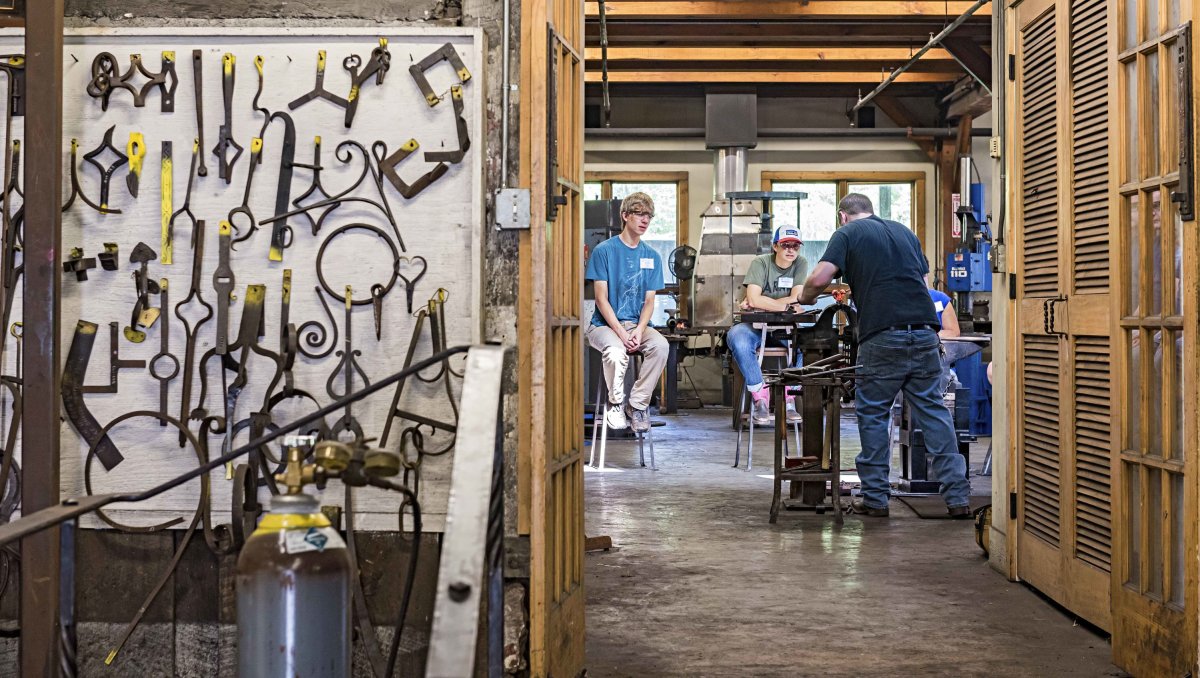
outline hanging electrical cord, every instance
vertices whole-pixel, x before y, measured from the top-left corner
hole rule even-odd
[[[606,16],[606,0],[599,0],[600,32],[601,58],[602,84],[602,123],[605,128],[611,127],[611,107],[608,72],[608,61],[607,54],[608,42]]]

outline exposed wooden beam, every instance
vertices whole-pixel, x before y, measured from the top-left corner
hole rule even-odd
[[[61,490],[60,437],[61,315],[61,234],[63,98],[63,0],[38,0],[25,6],[26,33],[25,38],[28,117],[23,118],[26,146],[25,218],[27,225],[23,247],[23,313],[25,351],[21,359],[24,379],[21,413],[22,464],[21,471],[21,508],[24,516],[59,503]],[[60,624],[62,546],[59,525],[22,538],[21,545],[19,672],[23,678],[63,675],[59,662],[64,650],[74,656],[74,638]]]
[[[650,71],[618,70],[609,72],[609,81],[613,83],[843,83],[873,85],[881,81],[880,72],[871,71]],[[962,76],[958,73],[922,72],[910,71],[902,74],[896,81],[902,83],[934,82],[941,83],[951,82]],[[586,83],[597,83],[601,82],[601,72],[597,70],[585,72]]]
[[[854,98],[860,95],[866,86],[862,83],[757,83],[752,85],[760,98],[793,98],[802,97],[839,98]],[[647,83],[610,83],[610,96],[614,98],[659,98],[670,97],[683,98],[696,97],[703,98],[709,85],[701,82],[675,83]],[[918,97],[934,99],[945,89],[947,83],[897,83],[888,89],[893,95],[904,98]],[[585,91],[589,103],[599,103],[601,95],[601,87],[599,82],[588,82]]]
[[[902,103],[893,95],[881,94],[875,97],[873,104],[899,126],[911,128],[922,127],[921,121]],[[922,151],[930,157],[931,161],[935,160],[937,155],[936,146],[932,140],[915,140]]]
[[[855,20],[831,21],[785,19],[772,21],[744,20],[693,20],[671,19],[646,21],[610,21],[607,25],[610,46],[646,44],[712,46],[747,44],[770,45],[841,45],[848,44],[916,48],[942,29],[946,21],[934,19],[873,21]],[[953,35],[988,44],[991,39],[990,21],[969,22],[958,28]],[[599,44],[600,28],[598,18],[587,22],[585,27],[588,44]]]
[[[910,1],[888,0],[865,1],[835,0],[737,2],[725,1],[637,1],[609,0],[606,4],[606,16],[607,20],[674,18],[713,18],[766,19],[791,17],[822,18],[911,18],[915,16],[944,17],[956,17],[971,7],[972,2],[957,0]],[[586,17],[599,17],[599,2],[585,2]],[[979,14],[987,15],[991,11],[980,9]]]
[[[942,43],[946,50],[978,78],[990,89],[992,77],[992,58],[978,43],[970,39],[952,35],[945,38]]]
[[[836,61],[889,61],[903,63],[909,60],[914,51],[901,47],[609,47],[607,56],[610,64],[619,61],[627,62],[648,61],[737,61],[746,62],[767,61],[775,63],[797,61],[817,62]],[[943,49],[934,48],[924,55],[921,61],[953,61],[950,53]],[[601,60],[601,51],[600,47],[588,47],[585,51],[585,58],[589,60]]]

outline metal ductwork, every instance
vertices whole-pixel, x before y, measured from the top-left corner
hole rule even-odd
[[[757,145],[758,136],[756,95],[752,93],[709,92],[706,97],[705,147],[714,150],[714,198],[701,217],[701,244],[696,264],[693,327],[724,328],[732,324],[741,278],[760,249],[760,213],[754,201],[726,201],[726,193],[746,192],[749,184],[748,151]]]

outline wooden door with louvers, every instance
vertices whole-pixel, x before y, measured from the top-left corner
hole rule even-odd
[[[1015,473],[1017,576],[1090,622],[1107,630],[1111,624],[1109,591],[1112,551],[1110,458],[1111,400],[1110,278],[1108,68],[1109,12],[1106,0],[1026,0],[1013,8],[1016,30],[1009,40],[1017,58],[1013,105],[1016,135],[1012,160],[1016,193],[1015,238],[1017,245],[1015,382],[1017,469]]]
[[[1178,0],[1119,0],[1114,3],[1119,27],[1111,55],[1114,150],[1113,213],[1118,229],[1113,308],[1118,319],[1114,351],[1121,416],[1114,434],[1115,541],[1112,589],[1114,662],[1137,676],[1196,676],[1197,666],[1197,411],[1197,240],[1195,211],[1194,86],[1197,73],[1190,24],[1195,4]]]
[[[522,237],[519,330],[520,384],[519,531],[530,536],[529,644],[530,674],[535,677],[574,678],[584,669],[583,510],[582,259],[583,113],[583,3],[566,0],[530,0],[522,3],[521,183],[530,187],[531,229]]]

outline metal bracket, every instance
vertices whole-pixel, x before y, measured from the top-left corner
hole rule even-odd
[[[511,188],[507,189],[498,189],[494,192],[495,226],[496,230],[528,230],[531,226],[531,202],[529,189],[523,188]]]
[[[1182,29],[1178,42],[1176,70],[1179,108],[1178,112],[1179,146],[1179,177],[1178,190],[1170,192],[1170,200],[1178,205],[1178,212],[1181,220],[1187,221],[1195,219],[1195,198],[1194,181],[1195,177],[1194,152],[1194,142],[1192,124],[1192,78],[1191,63],[1192,55],[1190,21]]]
[[[465,84],[472,76],[450,42],[446,43],[442,47],[426,56],[419,62],[410,66],[409,71],[429,106],[434,107],[443,99],[433,90],[424,73],[443,60],[448,61],[454,69],[459,79],[459,84]]]

